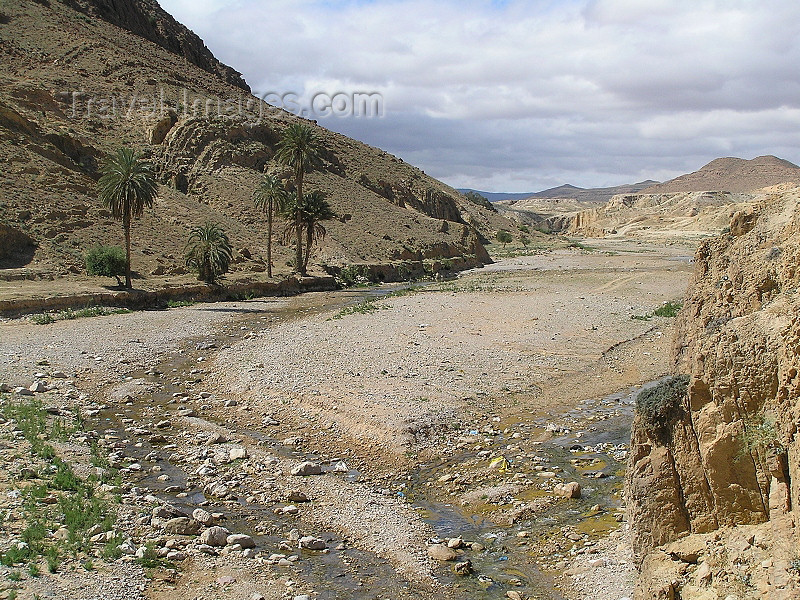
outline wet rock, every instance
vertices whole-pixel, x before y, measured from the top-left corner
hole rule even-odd
[[[292,502],[307,502],[310,500],[305,493],[301,491],[297,490],[290,490],[287,495],[287,501]]]
[[[570,483],[557,484],[554,489],[555,494],[566,498],[577,499],[581,498],[581,487],[579,483],[575,482],[568,482]]]
[[[468,560],[456,563],[453,568],[454,571],[457,575],[464,576],[470,575],[473,571],[472,563]]]
[[[226,528],[219,526],[213,526],[203,532],[199,537],[201,543],[213,547],[221,547],[226,545],[228,537],[231,533]]]
[[[323,469],[319,463],[308,461],[304,461],[294,466],[290,471],[291,475],[298,476],[305,476],[321,474]]]
[[[179,535],[194,535],[198,533],[200,529],[200,523],[187,517],[176,517],[168,520],[164,525],[164,532]]]
[[[455,549],[461,548],[464,544],[463,540],[460,536],[456,538],[452,538],[448,540],[447,544],[448,548]]]
[[[245,534],[232,534],[227,536],[227,545],[239,545],[243,549],[255,548],[255,543],[254,539],[250,536]]]
[[[443,544],[434,544],[429,546],[427,551],[430,558],[440,561],[453,561],[458,557],[458,553],[454,550]]]
[[[304,536],[299,539],[298,542],[299,547],[302,548],[312,550],[323,550],[327,547],[326,543],[322,539],[311,536]]]

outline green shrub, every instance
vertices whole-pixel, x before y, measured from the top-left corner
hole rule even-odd
[[[336,278],[337,283],[342,287],[366,286],[372,283],[368,266],[364,265],[349,265],[342,268]]]
[[[656,386],[641,391],[636,398],[636,411],[640,416],[647,431],[652,434],[655,440],[664,443],[670,439],[670,428],[683,414],[682,402],[686,396],[690,379],[689,375],[679,375],[663,381]]]
[[[115,277],[119,286],[123,284],[119,277],[126,275],[126,256],[123,248],[116,246],[95,246],[88,251],[85,257],[85,265],[88,274],[94,276]]]
[[[497,232],[496,236],[496,240],[501,243],[502,243],[505,248],[506,244],[511,242],[513,238],[510,232],[502,229]]]
[[[682,308],[682,303],[678,302],[668,302],[656,309],[653,313],[654,316],[674,318]]]

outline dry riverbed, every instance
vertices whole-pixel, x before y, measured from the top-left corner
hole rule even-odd
[[[383,288],[115,315],[37,326],[22,318],[0,323],[0,380],[12,388],[41,384],[33,396],[5,393],[3,404],[39,399],[49,419],[46,441],[84,481],[92,472],[106,511],[120,514],[91,531],[71,531],[59,499],[75,491],[59,489],[35,438],[28,439],[6,409],[0,451],[7,466],[0,480],[1,551],[20,545],[33,517],[47,521],[42,545],[61,548],[54,575],[46,557],[1,567],[6,596],[95,598],[351,598],[620,598],[630,594],[633,574],[625,545],[621,475],[631,388],[667,373],[672,319],[649,316],[664,302],[681,298],[688,276],[690,250],[629,244],[587,252],[573,249],[507,260],[456,279],[393,295]],[[66,430],[77,413],[83,418],[79,430],[52,432],[52,419],[59,418]]]

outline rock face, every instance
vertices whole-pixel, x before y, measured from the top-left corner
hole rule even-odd
[[[729,234],[702,243],[695,257],[696,267],[677,326],[674,353],[676,371],[690,375],[687,392],[670,421],[656,436],[640,413],[634,421],[627,485],[627,496],[636,558],[643,563],[642,582],[665,580],[654,575],[675,557],[657,548],[689,534],[689,538],[721,529],[723,540],[736,537],[741,526],[754,526],[755,536],[770,534],[762,549],[772,544],[776,564],[789,561],[800,549],[794,525],[799,515],[797,500],[800,489],[800,447],[796,424],[800,416],[800,299],[795,292],[800,281],[800,189],[796,188],[767,196],[747,211],[736,215]],[[752,587],[762,585],[764,597],[777,598],[796,591],[797,580],[779,565],[768,574],[753,566]],[[701,591],[714,584],[716,591],[730,593],[725,561],[719,559],[714,574],[700,573],[696,582]],[[637,596],[641,598],[657,597],[658,590],[642,583]],[[687,579],[688,589],[674,588],[681,598],[700,597]],[[748,558],[744,554],[738,561],[746,566]]]
[[[250,89],[239,72],[217,60],[197,35],[174,19],[154,0],[79,0],[76,4],[86,11],[148,40],[185,59],[204,70],[218,76],[227,82],[249,92]]]

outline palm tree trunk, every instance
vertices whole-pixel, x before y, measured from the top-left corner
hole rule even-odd
[[[267,258],[267,271],[268,277],[272,278],[272,230],[273,208],[273,203],[271,199],[268,202],[268,221]]]
[[[132,289],[131,270],[131,251],[130,236],[131,220],[130,215],[126,213],[123,218],[124,235],[125,239],[126,253],[126,289]]]
[[[300,207],[303,199],[302,191],[303,181],[303,173],[300,168],[296,175],[296,186],[297,200],[295,214],[296,248],[295,269],[300,276],[306,276],[305,269],[303,262],[302,241],[302,224]]]
[[[306,273],[311,251],[312,242],[313,236],[313,223],[307,223],[306,236],[306,242],[305,255],[303,265],[303,272]]]

